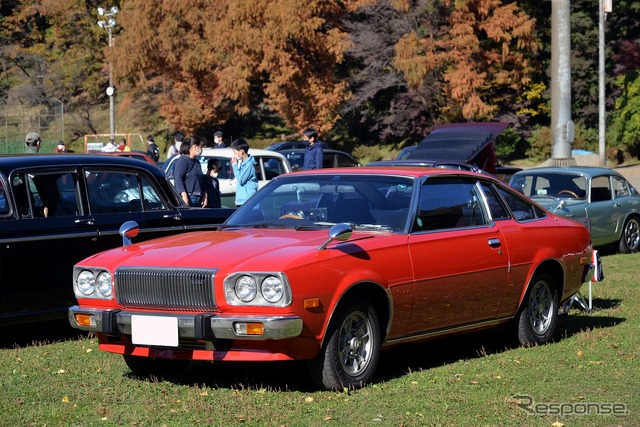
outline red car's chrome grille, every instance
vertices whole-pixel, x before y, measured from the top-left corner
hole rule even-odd
[[[215,309],[214,278],[217,270],[211,269],[167,268],[139,267],[119,267],[115,273],[116,300],[125,308],[156,309],[183,311],[211,311]]]

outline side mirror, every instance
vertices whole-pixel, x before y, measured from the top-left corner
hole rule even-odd
[[[325,249],[328,244],[335,240],[342,241],[346,241],[350,239],[352,234],[352,228],[350,224],[343,223],[339,223],[331,227],[329,231],[329,239],[322,244],[318,249],[319,251]]]
[[[138,235],[140,228],[137,222],[133,221],[128,221],[123,223],[119,229],[119,233],[123,239],[123,246],[128,246],[132,244],[131,239],[136,237]]]

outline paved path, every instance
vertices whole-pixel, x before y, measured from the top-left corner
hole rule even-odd
[[[636,189],[640,190],[640,165],[635,165],[631,166],[626,166],[616,167],[612,168],[625,177],[632,185],[636,187]]]

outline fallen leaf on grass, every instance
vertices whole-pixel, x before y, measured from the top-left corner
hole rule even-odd
[[[310,403],[313,402],[314,398],[312,397],[306,397],[305,400],[306,403]]]
[[[552,424],[553,427],[563,427],[564,425],[564,424],[558,421],[557,421]]]
[[[57,374],[62,374],[66,373],[66,371],[62,369],[59,369],[57,372]]]
[[[69,403],[69,399],[68,396],[65,396],[62,398],[62,402],[65,403]]]

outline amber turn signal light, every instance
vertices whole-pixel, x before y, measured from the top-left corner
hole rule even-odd
[[[320,304],[319,298],[309,298],[311,299],[306,299],[303,301],[303,305],[305,309],[319,308]]]
[[[240,335],[264,335],[264,324],[256,322],[243,322],[241,323],[236,323],[234,326],[236,333]]]
[[[80,326],[91,326],[92,324],[92,317],[94,316],[87,314],[82,314],[76,313],[75,316],[74,314],[76,323]]]

